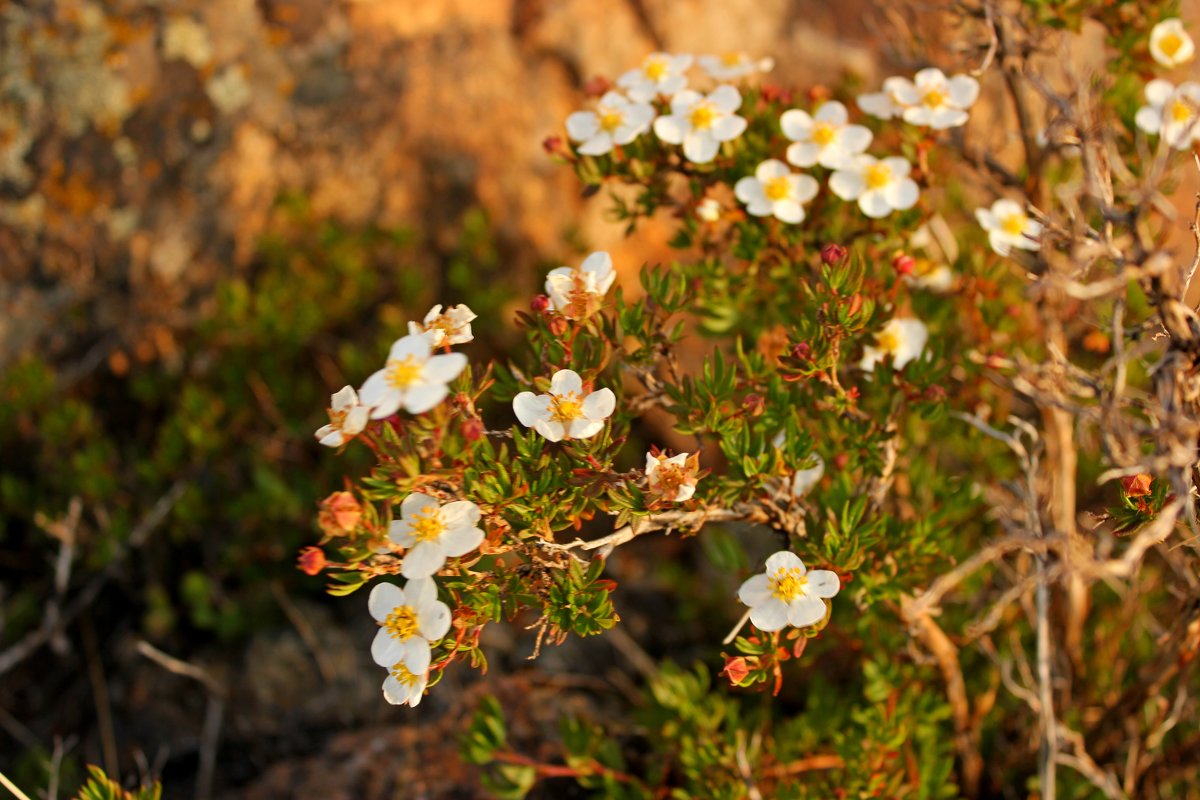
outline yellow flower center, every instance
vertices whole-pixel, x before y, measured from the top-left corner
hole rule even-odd
[[[866,169],[864,175],[865,182],[869,190],[876,190],[888,186],[892,181],[892,170],[887,164],[881,162],[870,165]]]
[[[1179,35],[1175,33],[1168,33],[1159,40],[1159,50],[1169,59],[1174,58],[1183,45],[1183,38]]]
[[[925,93],[923,100],[924,105],[930,108],[936,109],[946,105],[949,100],[948,93],[941,87],[934,87]]]
[[[418,542],[424,542],[438,539],[445,532],[446,527],[439,510],[433,507],[429,507],[414,515],[410,521],[413,535]]]
[[[689,120],[691,127],[695,130],[703,130],[712,126],[716,119],[717,113],[715,109],[707,102],[702,102],[693,107],[689,115]]]
[[[733,67],[741,65],[744,58],[744,53],[731,51],[722,54],[720,58],[722,64],[727,67]]]
[[[405,389],[421,378],[424,364],[418,362],[412,355],[407,355],[402,359],[390,359],[386,366],[386,378],[389,385],[397,389]]]
[[[1023,234],[1026,226],[1026,218],[1024,214],[1019,213],[1015,213],[1001,218],[1001,228],[1004,233],[1013,236],[1019,236]]]
[[[390,612],[382,625],[393,638],[405,641],[418,633],[418,620],[416,610],[410,606],[397,606]]]
[[[391,675],[403,686],[409,689],[417,685],[421,677],[409,670],[403,662],[398,662],[391,668]]]
[[[769,580],[769,590],[774,597],[786,603],[790,603],[805,592],[805,587],[808,581],[807,576],[803,574],[799,567],[778,570]]]
[[[329,409],[328,412],[331,426],[336,429],[341,430],[349,413],[349,409],[343,410],[339,410]]]
[[[602,130],[610,134],[615,132],[624,122],[624,115],[619,111],[611,109],[601,109],[599,116],[599,125]]]
[[[896,332],[889,330],[884,330],[877,335],[877,344],[879,348],[885,352],[893,353],[898,350],[900,343],[899,337]]]
[[[667,74],[669,69],[667,61],[662,58],[655,58],[650,60],[644,65],[643,70],[646,77],[655,82],[661,81]]]
[[[582,399],[575,392],[569,392],[564,395],[551,395],[551,405],[550,412],[552,420],[562,423],[568,423],[582,417]]]
[[[822,147],[826,146],[833,142],[836,136],[836,130],[833,125],[826,123],[816,123],[812,129],[811,140],[816,144]]]
[[[767,181],[764,186],[763,190],[766,197],[773,202],[781,201],[789,198],[791,194],[791,186],[787,176],[778,176]]]
[[[1184,123],[1189,121],[1193,115],[1193,111],[1190,105],[1182,100],[1176,99],[1171,105],[1169,115],[1172,121],[1178,123]]]

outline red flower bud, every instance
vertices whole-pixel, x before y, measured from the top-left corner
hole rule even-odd
[[[355,497],[349,492],[341,491],[333,493],[322,501],[318,519],[319,524],[323,532],[330,536],[344,535],[352,532],[357,528],[362,512],[361,506]]]
[[[915,260],[908,254],[901,252],[897,252],[892,259],[892,266],[900,275],[910,275],[915,272],[916,264]]]
[[[543,140],[542,145],[545,152],[550,155],[561,155],[565,153],[564,148],[564,141],[562,137],[558,135],[550,135]]]
[[[326,564],[326,559],[323,551],[319,548],[310,546],[302,549],[299,554],[298,559],[298,568],[307,575],[314,576],[321,572],[324,568]]]
[[[835,266],[843,261],[847,256],[847,252],[846,248],[836,243],[828,243],[821,249],[820,256],[823,263],[829,266]]]
[[[750,671],[745,658],[740,657],[726,657],[725,667],[722,671],[730,681],[732,685],[736,686],[747,677]]]
[[[531,310],[535,313],[544,313],[550,306],[550,298],[544,294],[538,294],[531,299],[530,306]]]
[[[839,470],[844,470],[849,461],[849,455],[845,453],[839,453],[834,456],[833,462],[835,467]]]
[[[461,431],[464,437],[468,441],[476,441],[482,438],[485,434],[485,427],[481,419],[475,418],[468,418],[461,424]]]
[[[610,80],[602,76],[594,76],[583,84],[583,92],[586,97],[601,97],[611,89],[613,85]]]
[[[798,342],[791,348],[791,354],[794,358],[805,361],[810,360],[811,352],[809,345],[805,342]]]
[[[1123,490],[1128,497],[1142,497],[1151,495],[1151,489],[1152,477],[1147,474],[1136,474],[1122,479]]]

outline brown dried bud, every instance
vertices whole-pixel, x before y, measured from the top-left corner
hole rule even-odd
[[[842,262],[848,255],[846,248],[836,243],[828,243],[821,249],[820,256],[823,263],[829,266],[835,266]]]
[[[751,393],[744,398],[742,405],[745,412],[752,417],[757,417],[763,415],[765,408],[765,401],[763,397],[756,393]]]

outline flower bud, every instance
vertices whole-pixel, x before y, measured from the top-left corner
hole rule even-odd
[[[807,343],[808,342],[799,342],[792,346],[791,353],[792,357],[801,360],[806,361],[810,360],[811,354],[811,349]]]
[[[722,671],[730,681],[732,685],[736,686],[749,675],[750,671],[749,667],[745,658],[740,656],[735,657],[726,657],[725,667]]]
[[[902,252],[898,252],[893,256],[892,265],[898,274],[903,275],[910,275],[914,274],[916,266],[915,260],[908,254]]]
[[[550,298],[544,294],[538,294],[531,299],[530,306],[531,310],[535,313],[544,313],[550,306]]]
[[[550,135],[543,140],[542,145],[545,152],[550,155],[565,155],[564,145],[564,141],[562,137],[558,135]]]
[[[584,83],[582,88],[583,92],[586,97],[598,98],[602,96],[612,89],[613,85],[609,79],[599,75],[593,77]]]
[[[326,564],[326,559],[322,550],[317,547],[310,546],[302,549],[299,553],[297,567],[308,576],[315,576],[323,570]]]
[[[472,417],[465,420],[461,426],[461,431],[465,439],[472,442],[481,439],[485,434],[485,428],[484,423],[480,419]]]
[[[760,416],[764,413],[765,407],[765,401],[763,397],[756,393],[751,393],[744,398],[742,405],[744,410],[749,416],[756,417]]]
[[[834,466],[839,470],[844,470],[849,461],[849,454],[842,452],[835,455],[833,459]]]
[[[822,248],[820,254],[822,262],[829,266],[835,266],[843,261],[847,256],[847,252],[846,248],[836,243],[829,243]]]
[[[566,318],[558,315],[549,318],[548,325],[551,333],[556,336],[561,336],[565,334],[569,328],[569,324]]]
[[[1122,486],[1125,494],[1129,497],[1144,497],[1151,495],[1151,489],[1152,477],[1147,474],[1136,474],[1122,479]]]
[[[346,535],[353,532],[357,527],[362,514],[362,507],[352,493],[344,491],[332,493],[322,501],[318,519],[319,524],[323,532],[330,536]]]

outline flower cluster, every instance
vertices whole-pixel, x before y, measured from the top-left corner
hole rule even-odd
[[[968,75],[956,75],[949,78],[939,69],[927,68],[917,72],[911,81],[902,77],[891,77],[884,81],[882,91],[863,95],[858,98],[858,106],[866,113],[881,119],[901,118],[910,124],[940,130],[965,125],[968,119],[968,110],[977,100],[980,88],[978,81]]]
[[[369,421],[387,418],[402,409],[411,414],[424,414],[440,404],[449,393],[448,384],[467,367],[467,357],[459,353],[434,354],[435,348],[470,342],[473,338],[471,323],[477,316],[465,305],[454,306],[442,312],[443,305],[435,305],[426,315],[422,323],[408,322],[409,334],[395,341],[390,349],[384,368],[372,374],[357,392],[349,385],[331,396],[331,405],[328,410],[330,422],[316,431],[315,436],[322,445],[340,447],[363,432]]]
[[[1159,78],[1148,82],[1143,91],[1148,104],[1139,108],[1134,119],[1136,126],[1147,134],[1160,136],[1168,146],[1181,150],[1190,149],[1200,136],[1200,84],[1188,80],[1177,86],[1166,80]],[[1149,51],[1154,60],[1166,68],[1173,68],[1188,63],[1194,56],[1194,43],[1178,18],[1171,18],[1160,22],[1152,29],[1149,42]]]

